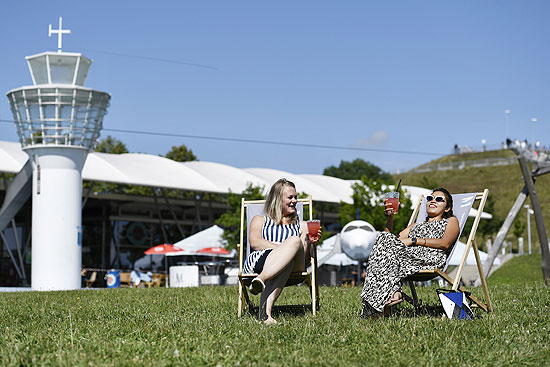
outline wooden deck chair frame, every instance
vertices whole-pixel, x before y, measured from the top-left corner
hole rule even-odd
[[[245,211],[249,205],[256,204],[264,204],[266,200],[259,200],[247,201],[242,197],[241,206],[240,243],[238,244],[239,254],[239,261],[238,284],[239,288],[238,303],[238,317],[242,317],[242,312],[248,307],[249,312],[253,313],[255,308],[254,304],[248,294],[248,287],[252,280],[259,274],[243,274],[243,268],[248,246],[248,241],[245,237],[245,224],[247,220],[245,215]],[[312,246],[310,267],[303,272],[295,272],[291,273],[286,286],[299,284],[305,281],[309,286],[311,297],[311,309],[314,316],[319,308],[319,291],[317,275],[317,251],[316,246]],[[302,199],[298,199],[304,206],[308,206],[309,218],[313,217],[312,197]],[[248,232],[249,226],[247,222],[246,231]]]
[[[429,270],[422,270],[404,279],[404,281],[408,281],[412,294],[412,298],[403,292],[404,299],[410,303],[417,309],[421,306],[421,301],[418,299],[414,283],[416,281],[426,281],[431,280],[439,276],[452,286],[452,290],[458,290],[462,292],[466,292],[467,296],[473,303],[473,307],[479,307],[488,312],[492,312],[493,310],[479,254],[477,243],[475,237],[481,216],[489,193],[487,188],[481,193],[476,193],[475,201],[480,200],[480,202],[475,219],[469,234],[464,254],[458,268],[456,276],[454,279],[446,273],[447,266],[452,254],[449,254],[444,270],[436,268]],[[473,295],[460,284],[463,269],[471,248],[473,248],[477,267],[481,282],[486,302],[484,303]],[[420,211],[424,196],[421,195],[416,205],[408,225],[416,221]]]

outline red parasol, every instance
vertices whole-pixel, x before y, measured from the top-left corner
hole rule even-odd
[[[177,252],[185,253],[186,251],[180,248],[175,247],[171,244],[162,244],[153,247],[149,249],[144,252],[146,255],[165,255],[168,253],[172,253]],[[165,257],[165,271],[168,276],[168,261],[166,256]],[[168,279],[167,277],[166,283],[166,287],[168,287]]]
[[[222,255],[229,255],[232,253],[231,252],[221,247],[206,247],[195,252],[203,254]]]
[[[162,255],[167,253],[178,252],[186,252],[183,249],[174,247],[172,244],[162,244],[153,247],[145,251],[145,254],[150,255]]]

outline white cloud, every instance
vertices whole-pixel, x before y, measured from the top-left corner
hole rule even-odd
[[[359,139],[354,142],[353,147],[360,148],[364,148],[378,146],[385,142],[388,138],[388,133],[384,131],[374,131],[370,137],[364,138]]]

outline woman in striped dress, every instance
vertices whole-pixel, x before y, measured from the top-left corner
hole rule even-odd
[[[310,247],[312,243],[309,238],[306,221],[299,221],[296,209],[297,199],[295,184],[285,179],[280,179],[272,186],[266,199],[264,210],[265,216],[256,216],[251,220],[249,234],[249,242],[253,251],[247,258],[244,265],[244,273],[256,273],[260,274],[251,282],[250,289],[252,294],[262,293],[260,299],[260,318],[269,324],[277,322],[271,315],[272,308],[288,279],[291,272],[303,272],[308,264]],[[321,237],[319,232],[317,238]]]

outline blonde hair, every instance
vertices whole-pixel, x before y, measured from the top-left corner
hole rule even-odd
[[[291,187],[297,189],[294,183],[283,178],[275,182],[272,186],[266,198],[264,209],[265,214],[277,224],[281,224],[283,219],[282,208],[282,197],[285,187]],[[291,220],[292,225],[299,220],[296,212]]]

